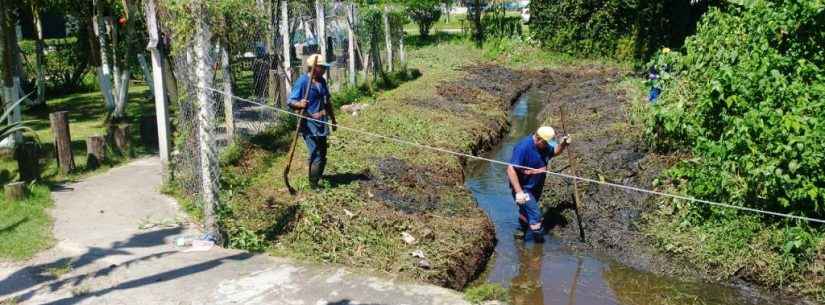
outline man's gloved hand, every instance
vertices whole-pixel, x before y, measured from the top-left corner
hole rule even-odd
[[[516,203],[519,204],[523,204],[527,203],[530,199],[529,194],[525,192],[518,192],[520,193],[516,193]]]
[[[569,145],[572,141],[571,136],[569,135],[565,135],[567,136],[562,137],[561,142],[562,143],[566,145]]]

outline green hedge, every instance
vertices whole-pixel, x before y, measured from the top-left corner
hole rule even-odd
[[[530,2],[531,21],[530,28],[535,38],[547,47],[558,51],[587,56],[603,56],[626,60],[647,58],[661,47],[679,48],[685,37],[694,31],[696,21],[707,9],[708,1],[701,1],[691,6],[688,1],[678,0],[537,0]]]

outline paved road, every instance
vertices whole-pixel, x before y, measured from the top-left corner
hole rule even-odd
[[[14,297],[19,304],[269,304],[304,304],[309,305],[332,304],[466,304],[459,293],[431,285],[411,283],[357,273],[342,267],[303,264],[286,259],[217,248],[204,252],[184,252],[188,247],[176,247],[175,240],[179,237],[199,234],[197,230],[187,225],[174,200],[158,193],[161,182],[160,167],[158,158],[147,158],[135,161],[84,181],[68,185],[53,192],[55,207],[51,212],[55,220],[54,229],[56,245],[26,263],[0,263],[0,301]]]

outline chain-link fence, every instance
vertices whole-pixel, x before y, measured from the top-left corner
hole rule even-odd
[[[305,71],[304,62],[309,55],[323,53],[331,65],[326,77],[332,93],[358,80],[356,76],[369,70],[382,71],[381,62],[386,62],[391,53],[380,54],[384,32],[380,19],[381,11],[375,8],[359,11],[354,5],[341,2],[328,3],[317,1],[313,7],[296,3],[258,1],[246,3],[228,1],[224,4],[191,1],[184,4],[162,4],[157,8],[163,48],[166,59],[163,67],[173,120],[173,149],[170,164],[172,182],[182,193],[203,207],[207,230],[212,230],[209,217],[219,200],[219,153],[238,138],[253,136],[287,122],[286,118],[278,113],[278,109],[284,109],[292,82]],[[393,20],[395,28],[386,43],[401,40],[401,24]],[[288,10],[285,19],[283,12],[285,3]],[[395,43],[394,48],[402,47],[404,43]],[[394,54],[404,54],[400,49]],[[285,23],[289,31],[283,31]]]

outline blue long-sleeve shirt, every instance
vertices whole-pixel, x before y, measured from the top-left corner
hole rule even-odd
[[[310,117],[314,114],[326,109],[325,105],[330,95],[325,79],[321,78],[317,83],[310,85],[310,80],[307,74],[303,74],[293,85],[291,93],[289,97],[289,104],[293,104],[299,102],[303,99],[307,86],[311,86],[306,99],[308,100],[305,115]],[[302,133],[312,136],[325,136],[329,135],[329,130],[328,125],[320,122],[304,119],[301,128]],[[328,120],[328,115],[325,115],[317,120],[327,122]]]

